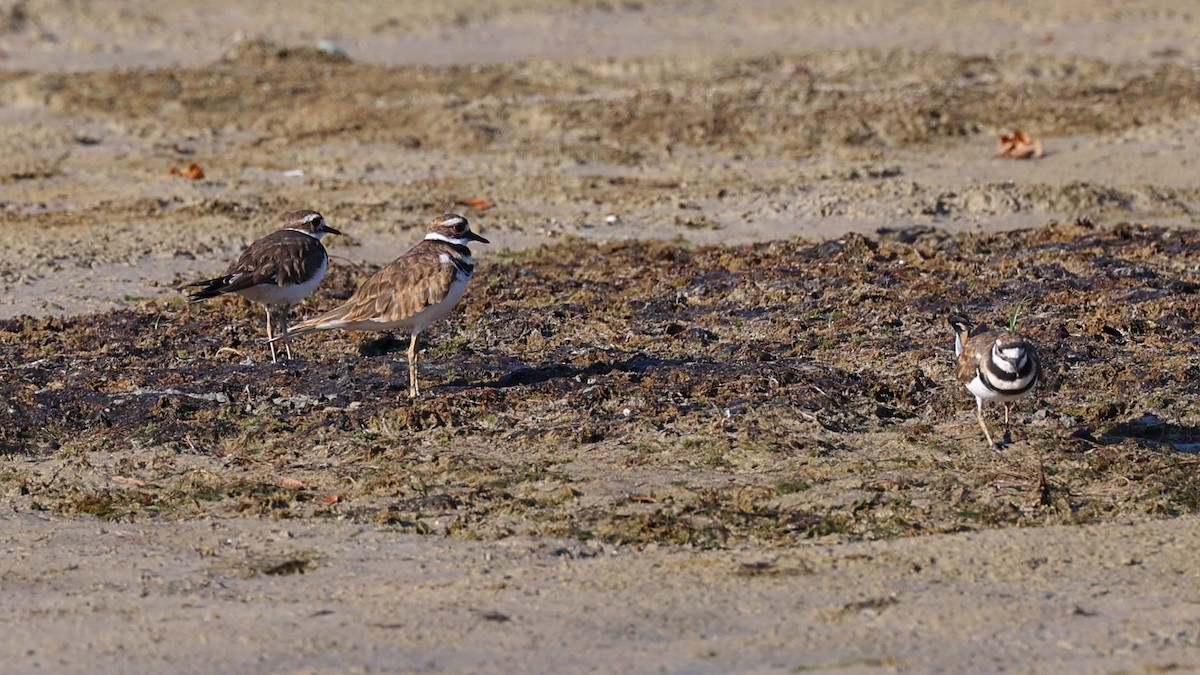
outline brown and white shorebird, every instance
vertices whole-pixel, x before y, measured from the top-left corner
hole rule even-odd
[[[1005,442],[1009,434],[1009,415],[1011,402],[1029,394],[1039,378],[1040,366],[1034,347],[1024,335],[1006,330],[988,330],[984,324],[975,325],[960,315],[951,315],[948,320],[955,332],[956,378],[976,397],[978,421],[990,446],[995,444],[983,417],[983,402],[988,401],[1001,401],[1005,408]]]
[[[411,336],[407,352],[410,398],[420,394],[416,366],[416,347],[419,334],[435,322],[446,316],[461,299],[474,271],[474,262],[468,247],[471,242],[489,243],[487,239],[471,231],[467,218],[456,214],[443,214],[433,220],[423,240],[365,281],[345,303],[334,309],[301,322],[275,340],[288,339],[313,332],[334,329],[377,331],[406,330]]]
[[[264,305],[266,310],[268,340],[272,339],[272,308],[281,307],[280,317],[284,334],[287,330],[289,307],[313,292],[328,271],[329,257],[320,239],[326,234],[342,234],[328,225],[322,214],[309,210],[301,210],[284,215],[282,228],[252,243],[224,276],[188,284],[201,290],[189,294],[189,301],[196,302],[231,293]],[[273,364],[278,359],[273,341],[270,345]],[[286,355],[291,358],[290,347]]]

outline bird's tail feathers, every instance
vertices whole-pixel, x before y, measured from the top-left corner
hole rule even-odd
[[[962,314],[951,314],[946,318],[949,324],[955,332],[955,350],[956,356],[960,354],[964,348],[967,340],[974,335],[986,331],[986,326],[981,324],[976,324],[972,322]]]
[[[201,301],[222,295],[230,280],[230,275],[187,284],[186,288],[200,288],[200,290],[193,292],[188,295],[189,302],[197,302]]]
[[[340,327],[343,323],[341,320],[350,309],[350,305],[346,304],[300,322],[289,327],[287,333],[276,336],[269,341],[289,340],[293,338],[316,332]]]

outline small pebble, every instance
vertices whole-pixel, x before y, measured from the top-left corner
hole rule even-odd
[[[331,40],[320,40],[315,47],[320,51],[331,54],[344,57],[348,57],[349,55],[347,51],[335,42]]]

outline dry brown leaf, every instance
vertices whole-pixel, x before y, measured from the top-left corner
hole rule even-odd
[[[493,201],[483,198],[469,198],[471,199],[461,200],[457,203],[461,205],[470,207],[479,211],[485,211],[493,208],[497,205]]]
[[[203,179],[205,175],[201,167],[197,163],[193,162],[189,166],[182,170],[173,165],[169,171],[169,175],[174,176],[178,176],[195,180]]]
[[[1011,134],[1001,136],[998,145],[998,153],[1004,157],[1016,159],[1024,159],[1039,158],[1043,156],[1043,148],[1041,140],[1037,139],[1020,129],[1014,129]]]

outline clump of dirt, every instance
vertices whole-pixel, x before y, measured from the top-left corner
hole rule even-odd
[[[790,241],[696,248],[663,242],[597,244],[573,240],[481,262],[475,281],[457,315],[423,337],[423,398],[407,400],[404,340],[335,332],[296,342],[293,362],[265,364],[261,309],[236,300],[197,306],[174,301],[76,318],[15,319],[0,323],[0,355],[5,368],[0,488],[15,507],[121,519],[241,514],[378,521],[421,532],[476,538],[526,534],[716,546],[749,540],[776,546],[810,538],[877,538],[1000,526],[1104,521],[1134,514],[1171,516],[1200,509],[1196,399],[1200,357],[1196,328],[1200,234],[1131,223],[1100,227],[1083,220],[997,234],[958,234],[918,227],[821,242]],[[953,309],[994,324],[1007,323],[1018,308],[1017,326],[1037,343],[1046,373],[1033,398],[1015,406],[1014,442],[1000,452],[987,449],[973,417],[973,399],[952,380],[952,341],[944,316]],[[345,297],[370,270],[338,267],[303,313]]]

